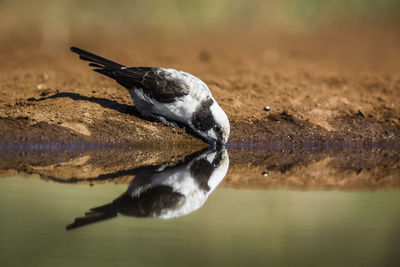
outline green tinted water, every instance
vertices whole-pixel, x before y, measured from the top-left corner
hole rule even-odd
[[[91,187],[84,185],[64,185],[33,178],[12,177],[0,179],[0,266],[208,266],[395,266],[399,263],[400,213],[400,194],[398,190],[367,192],[256,190],[242,190],[218,188],[197,212],[175,219],[165,220],[148,218],[142,219],[123,216],[69,231],[64,227],[90,208],[107,203],[117,197],[126,190],[127,185],[104,184]]]

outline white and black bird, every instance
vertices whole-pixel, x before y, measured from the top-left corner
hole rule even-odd
[[[209,149],[193,154],[186,158],[184,162],[169,166],[155,166],[151,168],[144,168],[138,172],[126,191],[120,196],[113,201],[100,207],[93,208],[86,212],[84,217],[79,217],[71,224],[67,226],[68,230],[98,222],[114,218],[120,215],[139,217],[151,217],[163,219],[168,219],[183,216],[193,212],[201,207],[224,178],[229,168],[229,156],[225,148],[213,150]]]
[[[78,54],[82,60],[90,61],[89,66],[96,68],[93,70],[111,78],[127,89],[130,93],[136,108],[144,117],[158,120],[168,125],[171,122],[179,122],[187,126],[202,139],[208,143],[214,145],[226,145],[230,132],[230,127],[228,117],[215,100],[206,84],[191,74],[178,70],[165,68],[143,67],[128,67],[75,47],[71,47],[71,51]]]

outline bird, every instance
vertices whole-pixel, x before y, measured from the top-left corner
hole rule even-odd
[[[210,90],[206,84],[198,78],[186,72],[169,68],[143,67],[128,67],[76,47],[71,47],[70,50],[79,55],[80,59],[90,62],[89,66],[94,67],[93,71],[97,72],[113,79],[128,90],[136,108],[141,115],[146,119],[158,121],[166,125],[171,126],[177,122],[182,124],[194,132],[194,135],[212,146],[225,146],[228,140],[230,132],[230,127],[229,120],[226,114],[213,97]]]
[[[153,166],[150,168],[143,168],[137,173],[125,192],[110,203],[90,209],[83,217],[77,217],[74,222],[66,226],[67,231],[83,226],[117,217],[119,215],[138,217],[150,217],[164,219],[168,219],[175,218],[189,214],[200,208],[206,201],[210,195],[225,177],[229,167],[229,155],[225,148],[213,149],[207,148],[203,150],[187,156],[183,162]]]

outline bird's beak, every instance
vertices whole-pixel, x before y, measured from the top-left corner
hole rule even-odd
[[[226,144],[226,143],[221,140],[217,140],[214,144],[214,148],[219,149],[224,148]]]

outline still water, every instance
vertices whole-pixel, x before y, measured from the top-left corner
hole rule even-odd
[[[121,216],[69,230],[64,229],[76,219],[83,216],[91,208],[101,206],[117,198],[127,190],[128,185],[108,183],[91,186],[84,184],[65,184],[42,180],[37,177],[25,177],[16,176],[0,178],[0,266],[230,266],[398,266],[400,247],[400,190],[355,191],[323,190],[296,190],[266,189],[262,190],[234,189],[224,186],[217,187],[201,207],[186,215],[168,219]]]

